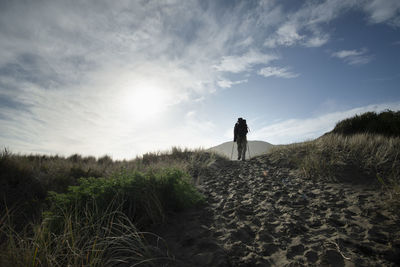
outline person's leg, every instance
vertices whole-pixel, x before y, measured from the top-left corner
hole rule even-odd
[[[247,147],[247,140],[245,137],[242,142],[242,154],[241,156],[243,162],[245,160],[245,156]]]
[[[242,152],[242,143],[240,139],[238,137],[237,142],[237,144],[238,148],[237,146],[238,154],[238,160],[242,159],[241,158]]]

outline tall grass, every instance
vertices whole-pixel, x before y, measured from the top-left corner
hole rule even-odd
[[[93,157],[83,157],[77,154],[65,158],[57,156],[16,155],[5,150],[0,155],[0,266],[99,266],[128,265],[159,266],[161,262],[169,262],[174,258],[168,254],[167,246],[160,237],[145,232],[149,225],[161,223],[169,216],[175,212],[201,204],[203,198],[193,187],[193,179],[205,172],[208,164],[218,159],[220,156],[200,150],[192,151],[173,148],[171,152],[151,153],[129,161],[113,161],[108,155],[97,159]]]
[[[382,185],[387,191],[391,199],[396,203],[400,204],[400,137],[387,137],[382,135],[372,134],[358,134],[347,136],[339,134],[329,134],[312,141],[284,146],[279,146],[272,149],[270,153],[271,159],[288,165],[297,169],[302,175],[311,179],[326,180],[355,183],[359,184]]]
[[[207,152],[200,150],[191,151],[187,149],[174,148],[170,151],[153,153],[149,153],[132,160],[114,161],[107,155],[97,159],[93,157],[83,157],[77,154],[68,157],[33,155],[21,155],[13,154],[6,150],[0,153],[0,210],[5,210],[6,207],[15,209],[14,216],[16,224],[24,225],[28,222],[39,219],[44,202],[50,191],[61,193],[67,192],[69,186],[77,185],[80,178],[98,177],[109,178],[121,172],[140,172],[155,171],[167,168],[177,168],[186,172],[194,178],[195,178],[206,169],[207,164],[221,157],[216,154]]]
[[[168,212],[178,212],[190,207],[203,203],[203,197],[196,190],[191,183],[190,178],[186,173],[178,169],[165,169],[157,172],[151,171],[146,173],[134,172],[122,172],[110,178],[80,178],[78,186],[70,186],[67,193],[59,193],[51,192],[49,198],[49,208],[45,215],[51,230],[55,232],[59,232],[66,227],[63,223],[63,214],[73,214],[86,220],[85,215],[86,210],[90,209],[94,218],[102,218],[105,207],[115,210],[119,210],[133,220],[137,226],[143,229],[147,225],[163,222]]]
[[[64,213],[60,219],[64,225],[62,231],[56,233],[49,230],[48,221],[44,221],[40,224],[27,227],[26,232],[18,233],[7,223],[2,232],[6,234],[7,241],[0,249],[0,266],[119,266],[123,264],[131,266],[139,265],[150,266],[157,266],[161,262],[174,261],[168,253],[167,246],[161,238],[149,233],[139,231],[127,215],[118,210],[114,212],[115,203],[111,203],[104,211],[102,217],[96,216],[97,208],[87,206],[83,211]],[[149,241],[156,238],[158,242],[149,243]],[[77,216],[80,212],[84,213]]]

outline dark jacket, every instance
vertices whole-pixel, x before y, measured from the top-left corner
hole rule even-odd
[[[238,137],[245,137],[247,135],[248,131],[248,127],[246,123],[246,120],[241,120],[236,123],[234,129],[234,142],[236,142]]]

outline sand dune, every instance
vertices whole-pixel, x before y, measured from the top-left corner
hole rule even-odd
[[[248,148],[246,152],[246,158],[250,158],[249,155],[252,157],[258,156],[267,153],[273,146],[273,145],[267,142],[261,141],[248,141]],[[230,141],[211,148],[208,150],[213,151],[219,153],[228,157],[230,159],[232,154],[232,159],[237,159],[237,143]],[[233,149],[233,156],[232,153],[232,147]]]
[[[400,262],[400,221],[398,215],[390,211],[384,203],[384,194],[378,190],[372,190],[366,186],[314,181],[305,178],[279,163],[273,162],[265,155],[246,162],[234,161],[221,161],[211,165],[207,173],[200,179],[198,187],[206,197],[207,205],[203,208],[190,211],[178,215],[163,226],[160,233],[166,240],[172,253],[176,256],[176,262],[169,266],[387,266],[398,266]]]

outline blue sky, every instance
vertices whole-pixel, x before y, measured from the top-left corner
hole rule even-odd
[[[195,1],[189,0],[145,1],[21,1],[0,1],[0,145],[17,153],[70,155],[74,153],[98,156],[107,154],[116,159],[129,158],[148,152],[163,151],[175,146],[194,148],[213,146],[232,139],[232,128],[238,117],[246,118],[251,130],[248,139],[265,141],[275,144],[284,144],[313,139],[332,129],[339,120],[368,111],[400,110],[400,2],[396,0],[256,1]]]

